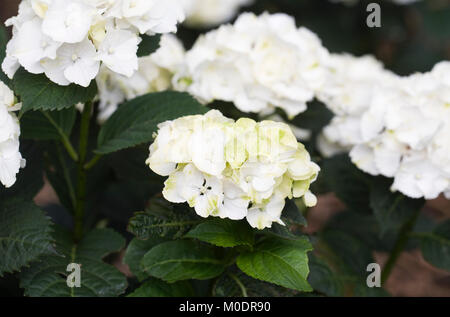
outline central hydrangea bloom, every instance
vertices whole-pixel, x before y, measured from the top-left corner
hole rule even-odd
[[[16,175],[19,171],[20,168],[25,166],[25,160],[23,160],[19,150],[19,143],[20,129],[18,117],[13,112],[20,110],[21,104],[17,103],[13,93],[4,83],[0,81],[0,182],[7,188],[12,186],[16,180]]]
[[[137,54],[138,46],[141,41],[139,34],[148,34],[176,32],[177,24],[185,19],[183,8],[177,0],[23,0],[20,5],[18,15],[6,21],[6,26],[13,26],[13,36],[7,46],[7,55],[2,65],[4,71],[11,79],[20,66],[24,67],[28,72],[36,74],[44,73],[51,80],[60,85],[68,85],[72,83],[87,87],[96,76],[102,63],[112,71],[128,77],[132,76],[138,67],[138,59]]]
[[[205,115],[188,116],[160,124],[156,138],[150,149],[150,156],[146,162],[155,173],[169,177],[165,183],[163,194],[168,201],[176,203],[188,202],[202,218],[212,216],[237,220],[246,218],[250,225],[259,229],[271,227],[273,222],[283,224],[281,217],[286,198],[303,198],[306,206],[316,205],[316,198],[309,190],[310,184],[316,180],[320,168],[313,162],[302,144],[298,142],[287,124],[270,121],[257,122],[245,118],[234,121],[225,117],[218,110],[212,110]]]

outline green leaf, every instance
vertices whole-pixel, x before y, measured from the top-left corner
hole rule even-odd
[[[252,277],[260,280],[265,281],[288,288],[300,291],[313,291],[308,283],[307,278],[309,273],[307,252],[313,249],[307,238],[303,238],[296,241],[292,241],[279,239],[272,239],[264,241],[252,252],[243,253],[237,259],[237,265],[243,272]]]
[[[329,266],[326,262],[319,258],[315,256],[311,255],[309,264],[310,272],[309,276],[308,281],[314,290],[318,291],[328,296],[336,297],[345,295],[345,278],[342,277],[342,274],[335,273]]]
[[[59,140],[61,136],[58,130],[69,138],[76,120],[76,110],[73,106],[72,108],[64,109],[60,111],[48,111],[44,113],[40,111],[30,111],[24,114],[21,119],[21,137],[25,139],[42,140]]]
[[[167,237],[178,238],[182,236],[195,225],[199,223],[200,219],[188,208],[182,205],[177,205],[173,206],[163,200],[154,199],[150,201],[149,205],[145,212],[141,212],[135,213],[134,217],[130,219],[128,226],[128,231],[132,233],[140,239],[145,240],[149,238],[157,236],[162,237]]]
[[[221,247],[225,247],[246,246],[251,247],[254,243],[254,234],[248,223],[240,221],[236,221],[225,219],[211,219],[200,224],[186,234],[185,238],[193,238]]]
[[[310,130],[313,134],[317,134],[321,133],[324,127],[329,124],[331,120],[334,116],[333,112],[327,108],[324,104],[316,100],[313,100],[311,105],[308,106],[308,109],[300,114],[292,120],[292,124],[300,128]]]
[[[149,55],[157,51],[160,46],[161,35],[157,34],[152,36],[147,35],[143,34],[145,35],[141,35],[142,41],[139,45],[138,51],[137,54],[138,57],[144,57]]]
[[[324,160],[322,166],[322,170],[319,177],[324,179],[329,188],[346,204],[349,209],[359,212],[369,212],[369,199],[370,193],[369,188],[371,180],[370,176],[360,171],[351,161],[347,154],[343,154]]]
[[[131,272],[136,276],[139,281],[143,281],[149,276],[143,270],[141,262],[145,254],[157,245],[162,243],[166,241],[165,239],[157,237],[153,237],[146,240],[140,240],[136,238],[133,239],[128,246],[126,252],[124,259],[124,263],[128,265]]]
[[[411,199],[398,192],[394,193],[390,191],[392,180],[382,178],[378,178],[373,182],[370,194],[370,206],[373,210],[380,227],[380,237],[384,236],[390,229],[398,229],[413,216],[416,211],[421,209],[426,202],[422,199]]]
[[[178,240],[169,242],[163,243],[151,249],[143,258],[142,263],[145,271],[150,275],[161,279],[170,283],[182,280],[194,279],[203,280],[214,278],[222,273],[225,268],[225,264],[221,258],[216,254],[216,249],[207,245],[199,244],[194,241],[184,240]]]
[[[311,137],[307,140],[302,140],[302,142],[305,146],[308,151],[313,157],[320,154],[317,147],[317,139],[323,130],[324,127],[330,122],[334,115],[324,104],[316,100],[314,100],[309,103],[306,111],[300,114],[291,121],[289,122],[293,125],[311,132]],[[319,183],[314,183],[314,186],[317,187]]]
[[[71,234],[63,229],[57,228],[54,234],[56,245],[56,249],[59,254],[51,256],[41,257],[39,261],[32,264],[32,266],[21,274],[21,287],[25,289],[25,295],[35,297],[109,297],[118,296],[125,291],[127,284],[125,276],[112,266],[103,262],[102,259],[109,254],[119,250],[124,246],[125,240],[117,233],[109,229],[97,229],[90,232],[77,244],[73,242]],[[69,263],[76,263],[81,265],[81,287],[68,288],[66,278],[71,272],[66,272],[67,266]]]
[[[420,244],[423,256],[430,263],[436,267],[450,271],[450,219],[438,225],[431,233],[427,233],[421,234],[421,242]]]
[[[123,104],[102,127],[98,139],[98,149],[95,151],[99,154],[108,154],[123,149],[136,146],[153,140],[153,134],[157,129],[157,125],[162,122],[175,119],[186,115],[203,114],[209,110],[203,106],[187,93],[173,92],[161,92],[148,94],[137,98]]]
[[[300,236],[291,232],[288,227],[281,225],[277,223],[273,223],[271,228],[267,228],[259,232],[264,235],[266,235],[272,237],[294,241],[300,240],[303,235],[302,233]]]
[[[9,199],[0,203],[0,276],[5,273],[9,273],[20,270],[24,266],[35,260],[41,255],[51,253],[52,248],[51,241],[51,221],[41,210],[32,203],[23,201],[16,199]]]
[[[320,234],[320,238],[324,240],[333,251],[338,255],[342,262],[340,263],[345,269],[346,273],[360,275],[366,274],[366,268],[369,263],[373,263],[375,262],[372,256],[372,250],[365,244],[357,238],[346,232],[328,228]]]
[[[315,291],[319,292],[327,296],[338,297],[348,296],[367,297],[381,297],[390,296],[387,292],[379,288],[369,288],[366,281],[368,273],[364,270],[361,274],[357,274],[347,268],[342,258],[348,255],[346,254],[341,256],[338,251],[331,250],[331,252],[327,252],[317,246],[316,250],[320,252],[320,257],[315,255],[310,256],[310,268],[311,272],[308,280]]]
[[[310,267],[311,271],[310,278],[310,282],[314,289],[328,296],[388,296],[388,293],[379,289],[372,289],[367,286],[366,280],[369,273],[367,271],[367,265],[376,262],[372,255],[376,245],[380,243],[378,236],[377,222],[372,214],[363,214],[355,212],[346,211],[338,214],[319,235],[314,245],[315,253],[311,258]]]
[[[145,163],[149,155],[149,149],[147,145],[143,145],[116,152],[108,156],[108,163],[114,171],[118,178],[122,180],[142,181],[150,183],[151,186],[155,186],[159,188],[158,192],[161,193],[164,186],[165,177],[160,176],[151,171]]]
[[[286,201],[286,204],[282,213],[282,220],[288,225],[306,226],[307,222],[302,213],[297,206],[295,200],[291,199]]]
[[[89,87],[85,88],[74,84],[67,86],[60,86],[52,82],[43,74],[36,75],[29,73],[21,67],[15,75],[13,79],[14,92],[19,96],[22,102],[22,113],[31,110],[60,110],[71,107],[79,103],[84,103],[93,100],[97,93],[97,86],[95,81],[92,81]]]
[[[378,222],[373,214],[360,213],[352,211],[345,211],[337,214],[328,221],[326,230],[331,229],[347,233],[364,244],[369,248],[373,250],[388,252],[392,250],[398,233],[397,231],[392,230],[384,234],[381,240],[380,237],[380,231]]]
[[[170,284],[160,280],[152,278],[144,283],[132,293],[127,297],[192,297],[195,295],[193,289],[191,285],[188,281],[182,281]]]

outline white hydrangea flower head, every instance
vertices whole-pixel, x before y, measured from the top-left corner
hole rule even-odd
[[[185,23],[190,26],[201,27],[213,27],[229,21],[236,15],[241,7],[252,4],[255,0],[180,0],[182,3],[186,13],[186,19]]]
[[[341,115],[358,115],[367,109],[368,105],[374,96],[374,91],[379,84],[387,85],[396,79],[395,75],[384,69],[383,65],[372,56],[369,55],[361,57],[357,57],[347,54],[331,54],[326,64],[327,70],[327,77],[325,83],[317,93],[318,99],[324,103],[335,113]]]
[[[323,85],[326,73],[324,66],[329,52],[322,46],[318,37],[306,28],[297,28],[293,18],[284,14],[264,14],[257,16],[251,13],[246,13],[241,15],[233,25],[225,25],[200,37],[192,49],[187,53],[184,68],[174,76],[174,86],[179,90],[187,91],[204,103],[219,100],[232,102],[242,111],[269,114],[277,107],[283,109],[290,118],[306,110],[306,103],[314,98],[315,91]]]
[[[20,130],[19,121],[14,111],[20,110],[21,104],[17,103],[13,93],[4,83],[0,81],[0,182],[7,188],[11,187],[16,181],[16,176],[20,169],[25,166],[25,161],[22,157],[19,150],[20,143],[19,142]]]
[[[130,77],[121,75],[110,70],[105,64],[101,66],[99,74],[96,78],[99,96],[99,114],[98,121],[101,123],[105,122],[117,109],[122,102],[129,100],[148,93],[164,91],[172,88],[172,78],[174,73],[183,62],[185,51],[181,42],[173,34],[164,34],[161,38],[159,49],[151,55],[138,58],[138,70]]]
[[[372,56],[357,57],[347,54],[331,54],[327,62],[327,76],[324,84],[316,94],[316,98],[322,102],[336,115],[328,126],[324,130],[318,141],[319,150],[326,156],[331,156],[338,153],[349,151],[354,145],[362,142],[361,122],[362,118],[362,114],[368,110],[372,101],[377,98],[378,88],[380,85],[384,86],[395,86],[397,78],[394,74],[384,69],[383,65]]]
[[[339,72],[334,73],[336,82],[346,89],[354,90],[356,95],[364,95],[359,106],[349,102],[350,98],[324,98],[322,93],[322,99],[336,115],[330,124],[325,128],[319,145],[324,153],[333,154],[330,150],[329,144],[349,150],[351,159],[356,166],[365,172],[375,176],[380,175],[394,179],[392,189],[413,198],[435,199],[441,194],[448,194],[450,190],[450,110],[450,62],[441,62],[429,73],[419,73],[406,77],[396,76],[379,68],[366,65],[356,72],[360,76],[352,75],[352,66],[346,65],[348,76],[340,77]],[[365,93],[362,84],[365,79],[360,77],[373,76],[372,85],[368,84]],[[364,65],[364,59],[352,58],[356,64]],[[360,84],[355,86],[353,82],[357,77]],[[356,87],[362,88],[356,92]]]
[[[250,119],[243,118],[236,121],[226,118],[218,110],[212,110],[204,115],[188,116],[160,124],[154,143],[150,147],[150,155],[146,163],[156,173],[162,176],[168,176],[163,193],[167,200],[174,203],[188,203],[198,215],[205,218],[210,216],[240,220],[246,218],[251,226],[260,229],[271,227],[274,222],[282,224],[281,215],[287,198],[302,198],[307,206],[314,206],[317,200],[309,189],[311,183],[315,181],[320,169],[311,159],[303,145],[299,143],[288,125],[283,123],[271,121],[256,122]]]
[[[185,14],[180,2],[174,0],[23,0],[19,6],[19,11],[18,15],[7,20],[5,24],[13,27],[13,36],[7,46],[7,55],[2,64],[3,70],[11,79],[20,66],[24,67],[28,72],[35,74],[45,73],[48,78],[59,85],[68,85],[72,83],[87,87],[99,72],[100,64],[104,65],[113,72],[129,77],[135,73],[138,67],[137,49],[141,39],[140,34],[152,35],[158,33],[165,33],[176,32],[178,23],[183,22]]]

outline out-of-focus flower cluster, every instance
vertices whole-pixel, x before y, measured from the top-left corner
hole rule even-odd
[[[436,65],[430,73],[416,74],[406,77],[399,77],[383,69],[379,63],[370,58],[359,59],[341,55],[341,68],[335,68],[333,75],[338,84],[335,90],[325,89],[327,95],[322,98],[336,115],[330,125],[326,127],[320,144],[324,153],[330,155],[334,152],[329,142],[350,150],[350,155],[354,164],[364,171],[372,175],[381,175],[394,179],[392,190],[401,192],[409,197],[418,198],[433,199],[444,193],[450,199],[450,62],[442,62]]]
[[[264,14],[258,17],[251,13],[246,13],[241,15],[233,25],[225,25],[200,37],[186,56],[183,70],[177,73],[174,79],[174,86],[179,90],[186,90],[201,101],[206,103],[215,100],[231,101],[242,111],[269,114],[277,107],[282,109],[290,116],[294,116],[306,110],[306,103],[314,98],[315,91],[323,85],[325,74],[323,65],[328,57],[328,51],[322,46],[318,37],[306,28],[297,28],[293,18],[284,14]]]
[[[367,109],[376,92],[376,88],[380,85],[384,85],[388,87],[395,85],[397,78],[394,74],[384,69],[383,65],[372,56],[355,57],[347,54],[331,54],[327,66],[328,70],[328,74],[326,82],[322,90],[317,93],[317,98],[325,104],[335,115],[331,123],[324,130],[323,135],[319,140],[320,151],[326,156],[331,156],[339,152],[349,151],[356,144],[361,143],[361,135],[358,124],[361,116]]]
[[[150,149],[150,155],[147,163],[153,171],[160,175],[169,177],[165,183],[163,194],[168,201],[175,203],[187,202],[202,217],[212,216],[237,220],[246,218],[251,226],[260,229],[271,227],[273,222],[282,224],[281,215],[287,197],[303,198],[306,206],[316,205],[316,198],[309,190],[310,185],[316,178],[320,168],[312,160],[302,144],[298,142],[287,124],[270,121],[257,122],[244,118],[234,121],[225,117],[217,110],[212,110],[205,115],[189,116],[160,124],[156,138]]]
[[[16,99],[10,88],[0,81],[0,182],[7,188],[12,186],[16,181],[16,175],[19,171],[20,168],[25,166],[25,161],[22,157],[19,150],[19,142],[20,130],[19,121],[14,112],[20,110],[21,104],[17,103]]]
[[[67,85],[74,83],[86,87],[98,75],[101,64],[113,72],[129,77],[133,75],[138,68],[138,59],[137,54],[138,46],[141,41],[139,34],[169,33],[177,31],[177,24],[185,19],[183,8],[177,0],[23,0],[19,7],[19,14],[7,20],[6,25],[13,26],[13,36],[7,46],[7,56],[2,65],[4,72],[11,78],[20,66],[24,67],[28,72],[36,74],[44,73],[51,80],[60,85]]]
[[[185,23],[190,26],[201,27],[212,27],[230,21],[239,11],[240,7],[248,5],[254,2],[254,0],[180,0],[184,8],[187,17]]]
[[[127,77],[114,72],[104,65],[101,66],[99,74],[96,78],[99,94],[99,122],[104,122],[116,111],[119,105],[123,102],[148,93],[155,92],[164,91],[172,88],[172,76],[183,62],[185,51],[181,43],[174,35],[166,34],[161,37],[159,50],[149,56],[138,58],[138,71],[134,73],[131,77]]]

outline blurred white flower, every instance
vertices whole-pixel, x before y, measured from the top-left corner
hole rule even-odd
[[[148,34],[176,32],[178,23],[184,21],[184,12],[180,2],[173,0],[63,0],[24,0],[20,3],[18,15],[6,21],[6,26],[13,26],[13,36],[7,46],[6,57],[2,64],[3,70],[11,79],[19,67],[23,66],[28,72],[36,74],[45,73],[49,79],[60,85],[68,85],[72,83],[87,87],[99,72],[100,61],[112,71],[130,78],[138,68],[137,48],[141,40],[139,34]]]
[[[173,74],[183,61],[185,52],[182,44],[174,35],[166,34],[161,37],[159,50],[149,56],[137,58],[138,70],[130,77],[124,76],[110,70],[106,65],[102,65],[99,74],[96,78],[99,94],[99,107],[100,111],[98,119],[100,123],[105,122],[117,109],[122,102],[129,100],[148,93],[168,90],[172,87],[171,82]]]
[[[4,83],[0,81],[0,182],[7,188],[12,186],[16,181],[16,176],[20,169],[20,168],[25,166],[25,161],[22,157],[19,150],[20,142],[19,144],[20,129],[19,122],[14,112],[20,109],[21,104],[17,104],[13,92]]]
[[[150,148],[150,156],[146,162],[153,171],[163,176],[168,176],[163,193],[164,197],[174,203],[188,203],[202,218],[211,216],[238,220],[246,218],[250,225],[259,229],[271,227],[273,222],[283,224],[281,217],[286,198],[302,198],[308,207],[316,204],[316,198],[309,190],[310,184],[315,181],[320,168],[313,162],[302,144],[298,142],[287,124],[270,121],[256,122],[249,119],[242,119],[235,121],[225,118],[218,110],[212,110],[205,115],[189,116],[160,124],[156,139]]]
[[[198,27],[213,27],[229,21],[238,13],[240,7],[252,4],[255,0],[180,0],[182,3],[187,16],[185,24]]]
[[[204,103],[220,100],[232,102],[242,111],[269,114],[276,108],[282,108],[290,118],[306,110],[306,103],[314,98],[315,91],[323,85],[326,73],[324,66],[329,53],[322,45],[317,36],[306,28],[297,28],[294,19],[284,14],[264,14],[258,17],[251,13],[246,13],[241,15],[233,25],[225,25],[199,38],[193,48],[187,53],[184,66],[174,77],[174,86],[179,90],[186,90]]]
[[[442,62],[436,65],[430,73],[416,74],[406,77],[400,77],[386,71],[374,60],[366,57],[362,58],[334,56],[334,63],[341,61],[341,65],[331,69],[327,83],[318,96],[336,115],[323,132],[319,144],[323,154],[333,155],[336,151],[330,150],[330,146],[350,150],[350,156],[354,164],[363,171],[372,175],[381,175],[394,179],[392,189],[413,198],[433,199],[444,193],[448,194],[450,190],[450,75],[450,62]]]
[[[348,54],[331,54],[326,64],[327,70],[327,77],[317,94],[318,99],[324,103],[335,113],[341,115],[359,115],[367,109],[368,105],[374,96],[374,92],[378,85],[387,85],[395,80],[395,75],[385,70],[381,63],[371,56],[355,57]]]

